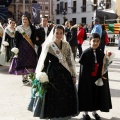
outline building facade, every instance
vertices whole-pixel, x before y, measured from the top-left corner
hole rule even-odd
[[[32,13],[32,8],[31,10],[32,6],[32,0],[13,0],[11,4],[8,8],[8,9],[12,14],[12,16],[10,16],[16,20],[16,21],[20,20],[21,16],[23,15],[21,14],[27,13],[31,15]]]
[[[53,0],[37,0],[37,3],[40,3],[40,17],[44,16],[48,16],[49,20],[49,21],[53,21],[53,9],[52,4],[53,6]]]
[[[72,23],[74,24],[78,23],[82,23],[86,24],[91,25],[95,10],[98,9],[99,9],[100,5],[101,1],[103,1],[103,0],[54,0],[54,7],[53,5],[54,11],[54,22],[57,24],[64,24],[64,23],[66,20],[74,22]],[[103,3],[105,4],[101,4],[104,8],[102,9],[110,9],[112,8],[115,12],[116,10],[116,0],[104,0],[104,2]]]
[[[44,16],[48,16],[49,20],[52,21],[53,21],[53,7],[52,9],[53,2],[52,4],[53,0],[13,0],[11,4],[8,9],[9,9],[10,12],[13,13],[12,16],[16,21],[20,20],[20,18],[23,13],[27,13],[31,15],[32,15],[32,3],[39,3],[40,5],[40,17]]]
[[[116,0],[116,11],[117,15],[119,15],[120,17],[120,0]]]

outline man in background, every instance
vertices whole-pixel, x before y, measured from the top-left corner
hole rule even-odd
[[[40,55],[42,50],[42,45],[45,40],[49,34],[51,30],[50,26],[49,28],[48,25],[48,18],[49,17],[46,16],[42,17],[40,25],[36,27],[36,44],[38,47],[37,53],[38,55],[38,59]]]

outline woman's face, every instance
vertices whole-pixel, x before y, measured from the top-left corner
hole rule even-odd
[[[62,29],[55,29],[55,33],[53,34],[55,34],[55,38],[58,40],[62,40],[63,36],[63,34],[64,34]]]
[[[10,26],[14,28],[16,24],[15,21],[11,21],[10,24]]]
[[[29,23],[28,18],[26,17],[22,17],[22,24],[24,25],[28,25]]]
[[[99,47],[100,41],[100,39],[98,38],[94,38],[90,41],[91,47],[91,48],[95,49]]]

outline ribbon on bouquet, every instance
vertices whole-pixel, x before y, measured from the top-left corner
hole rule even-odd
[[[53,44],[52,42],[51,47],[59,60],[60,63],[71,73],[70,69],[66,60],[60,50],[54,42]]]

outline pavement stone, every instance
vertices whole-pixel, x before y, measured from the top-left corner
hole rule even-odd
[[[36,118],[32,116],[32,113],[27,110],[27,106],[30,98],[30,93],[31,87],[29,86],[23,86],[22,81],[22,77],[19,75],[12,75],[8,74],[8,67],[6,67],[0,66],[0,79],[1,83],[0,88],[0,120],[39,120],[39,118]],[[116,54],[113,63],[110,65],[109,70],[109,81],[111,94],[112,100],[113,109],[111,109],[109,113],[106,113],[98,111],[99,115],[101,116],[102,120],[120,120],[120,50],[117,50],[117,46],[106,46],[106,50],[107,49],[114,52]],[[72,120],[82,120],[82,113],[79,114],[79,115],[71,119]],[[85,41],[83,45],[83,49],[85,49],[89,46],[89,42],[87,41]],[[79,67],[78,58],[76,58],[77,76],[79,72]],[[90,115],[92,119],[93,120],[92,114],[90,112]]]

